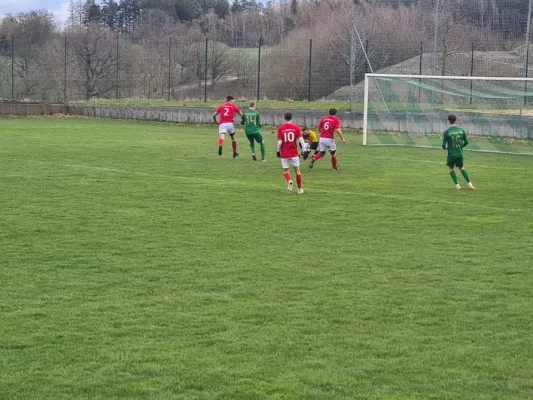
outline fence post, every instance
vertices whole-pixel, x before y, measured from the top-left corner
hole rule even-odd
[[[118,99],[119,97],[119,34],[117,31],[116,44],[116,54],[117,58],[116,63],[116,81],[115,94],[115,98]]]
[[[207,87],[208,67],[208,39],[206,36],[205,43],[205,56],[204,79],[204,102],[207,102]]]
[[[312,65],[312,39],[310,39],[309,42],[309,52],[308,71],[308,99],[307,99],[310,103],[311,99],[311,85]]]
[[[67,36],[65,36],[64,39],[64,71],[63,90],[63,95],[64,103],[68,102],[67,101]]]
[[[262,36],[259,37],[258,53],[258,57],[257,74],[257,83],[256,100],[259,101],[260,95],[260,86],[261,66],[261,54],[262,40]]]
[[[167,101],[170,101],[171,89],[171,37],[169,37],[168,48],[168,90]]]
[[[14,38],[12,34],[11,39],[11,101],[14,101]]]
[[[474,54],[475,46],[473,42],[472,41],[471,48],[471,61],[470,76],[473,76],[474,72]],[[474,81],[470,80],[470,104],[472,104],[473,100],[472,93],[473,95],[473,82]]]
[[[423,71],[423,54],[424,50],[423,45],[423,41],[420,42],[420,47],[419,66],[419,75],[422,75]],[[421,101],[421,86],[420,88],[421,83],[421,79],[419,79],[418,98],[419,104]]]
[[[368,56],[369,52],[368,53],[369,45],[369,40],[367,40],[369,39],[365,40],[365,52]],[[369,66],[369,62],[365,63],[365,74],[369,72],[368,70]]]

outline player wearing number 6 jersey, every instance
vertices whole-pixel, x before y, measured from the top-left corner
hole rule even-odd
[[[459,168],[470,189],[475,189],[475,188],[471,181],[468,173],[464,167],[463,148],[469,144],[465,131],[461,128],[455,125],[457,119],[455,115],[449,115],[448,120],[450,127],[444,132],[442,146],[443,149],[447,149],[448,156],[447,157],[447,165],[449,168],[451,178],[455,185],[457,190],[461,190],[455,170],[456,165]]]
[[[322,118],[318,126],[320,134],[318,149],[319,152],[313,156],[308,168],[313,168],[315,162],[324,157],[327,151],[330,151],[332,166],[334,170],[339,170],[339,167],[336,154],[335,132],[337,133],[343,143],[346,143],[345,139],[341,130],[341,122],[336,116],[337,110],[334,108],[329,108],[329,115]]]
[[[303,150],[307,150],[308,145],[304,141],[300,127],[292,122],[292,114],[288,112],[284,115],[285,123],[278,127],[277,132],[277,155],[281,160],[281,164],[284,171],[284,176],[287,183],[287,191],[290,193],[293,189],[293,183],[290,171],[291,165],[295,169],[297,185],[299,194],[303,194],[302,177],[300,170],[298,143],[299,142]]]
[[[239,155],[237,151],[237,143],[234,136],[235,132],[234,121],[235,113],[242,117],[242,111],[233,103],[234,97],[232,96],[227,96],[227,102],[223,104],[214,112],[213,117],[214,122],[219,124],[218,154],[221,156],[226,132],[229,133],[232,142],[233,158],[235,158]],[[221,115],[219,121],[217,121],[217,115]]]

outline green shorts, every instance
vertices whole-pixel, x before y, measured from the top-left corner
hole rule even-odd
[[[263,142],[263,137],[261,133],[259,132],[254,133],[246,134],[246,136],[250,142],[251,143],[255,142],[254,141],[254,140],[259,143]]]
[[[451,168],[457,167],[459,168],[463,168],[464,162],[463,155],[448,155],[446,165],[450,167]]]

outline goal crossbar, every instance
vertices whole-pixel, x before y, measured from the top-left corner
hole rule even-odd
[[[427,79],[450,80],[471,80],[494,81],[514,81],[533,82],[533,77],[490,77],[468,76],[451,76],[429,75],[415,75],[393,74],[366,73],[365,76],[365,80],[372,77],[381,78],[390,78],[413,79]]]

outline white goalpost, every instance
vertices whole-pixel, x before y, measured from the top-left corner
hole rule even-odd
[[[439,147],[441,133],[447,128],[447,116],[452,113],[458,117],[457,124],[461,126],[474,138],[472,150],[529,154],[533,154],[533,78],[413,75],[367,73],[365,77],[362,96],[363,106],[363,146],[376,145],[426,147]]]

